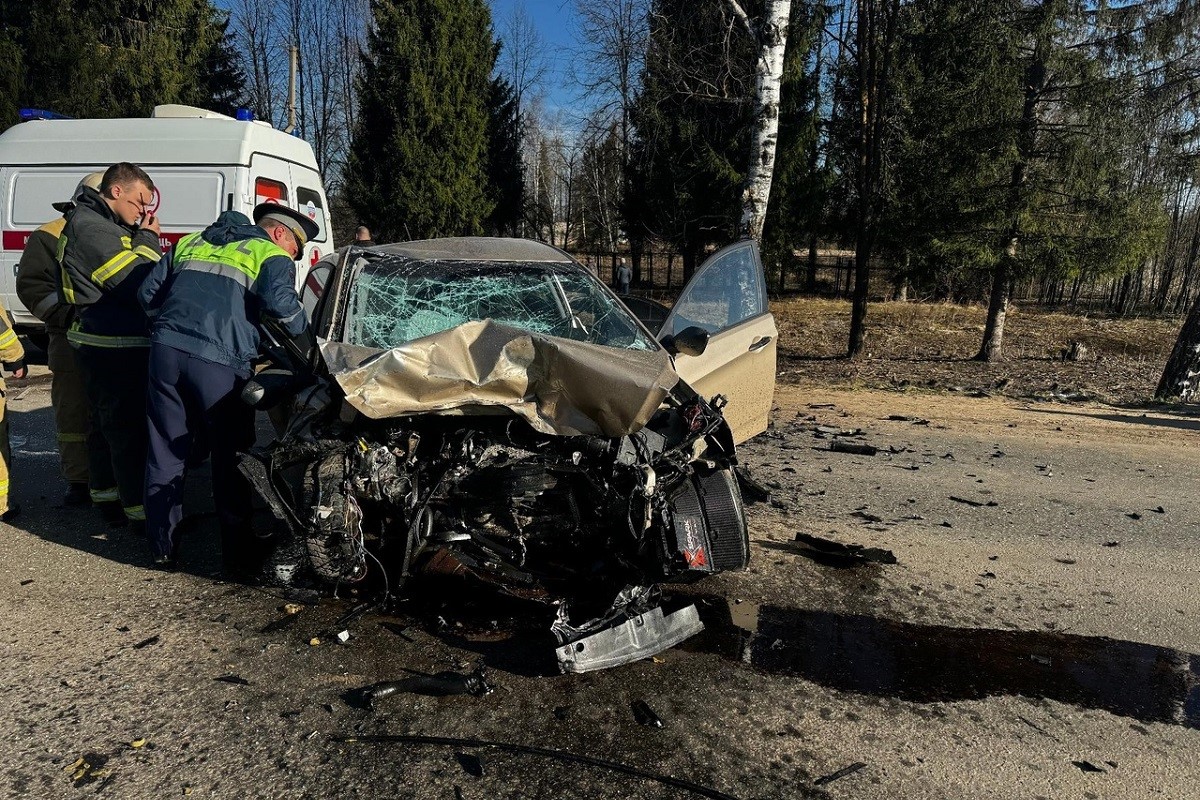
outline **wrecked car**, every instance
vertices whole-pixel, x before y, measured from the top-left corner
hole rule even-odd
[[[585,671],[627,663],[670,647],[702,629],[695,607],[665,610],[657,586],[744,568],[750,559],[746,518],[735,472],[735,444],[765,429],[775,382],[775,335],[756,246],[746,241],[720,251],[700,268],[655,335],[587,269],[565,253],[542,243],[514,239],[458,238],[339,250],[310,270],[302,297],[318,338],[319,350],[304,363],[292,352],[290,368],[263,371],[247,387],[245,398],[262,409],[289,398],[287,427],[271,447],[243,455],[242,469],[285,530],[267,568],[276,581],[368,586],[395,595],[416,573],[462,575],[553,607],[558,662],[563,671]]]

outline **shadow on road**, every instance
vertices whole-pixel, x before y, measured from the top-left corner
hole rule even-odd
[[[1136,414],[1106,413],[1099,413],[1031,407],[1030,411],[1043,414],[1079,417],[1130,424],[1193,431],[1200,431],[1200,418],[1186,412],[1170,412],[1163,410]]]
[[[21,507],[21,512],[10,524],[45,540],[124,564],[150,567],[150,556],[145,540],[132,535],[127,527],[111,528],[105,524],[97,510],[90,506],[67,507],[61,502],[66,485],[61,476],[52,409],[48,406],[29,410],[22,409],[21,386],[10,387],[8,408],[13,456],[12,475],[12,497]],[[215,518],[211,513],[209,470],[205,465],[188,476],[185,500],[185,520],[181,527],[182,536],[181,557],[182,571],[204,576],[217,575],[220,565],[219,535]]]
[[[734,606],[719,598],[707,598],[698,605],[708,630],[689,648],[715,652],[769,673],[798,676],[832,688],[923,703],[968,700],[1003,695],[1052,700],[1149,722],[1162,722],[1200,729],[1200,656],[1142,643],[1050,632],[959,628],[900,622],[867,616],[749,604]]]

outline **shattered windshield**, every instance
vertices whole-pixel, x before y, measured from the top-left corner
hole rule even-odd
[[[631,315],[591,275],[571,264],[493,262],[415,261],[394,258],[365,266],[357,277],[348,299],[343,341],[384,350],[473,321],[485,319],[542,334],[620,348],[647,351],[658,350],[656,343],[640,329]]]

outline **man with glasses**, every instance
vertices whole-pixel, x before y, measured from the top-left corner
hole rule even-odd
[[[250,526],[251,492],[237,469],[237,453],[254,445],[253,409],[241,401],[241,392],[252,373],[252,362],[258,357],[262,324],[272,325],[276,338],[292,338],[301,353],[309,352],[313,342],[296,289],[295,262],[303,256],[305,243],[320,231],[314,220],[279,203],[262,203],[252,211],[256,225],[239,212],[228,211],[204,231],[182,238],[171,255],[157,263],[140,288],[139,300],[152,321],[148,403],[149,451],[145,475],[147,530],[156,567],[173,569],[179,542],[175,531],[182,516],[182,493],[186,459],[196,436],[206,432],[211,448],[214,503],[221,528],[223,567],[229,578],[252,578],[261,561]]]
[[[135,534],[145,534],[143,488],[147,441],[145,418],[149,344],[148,321],[135,296],[140,285],[161,254],[159,221],[152,211],[155,187],[149,175],[137,165],[121,162],[106,169],[98,190],[84,186],[68,214],[58,245],[64,301],[77,307],[78,314],[66,337],[76,349],[93,421],[107,445],[124,515]]]

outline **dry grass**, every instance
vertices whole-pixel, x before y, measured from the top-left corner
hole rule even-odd
[[[771,304],[780,330],[780,379],[787,382],[827,385],[908,386],[947,390],[984,390],[1026,396],[1080,393],[1115,402],[1139,402],[1150,396],[1178,332],[1179,323],[1170,320],[1092,317],[1015,309],[1008,315],[1003,362],[989,365],[971,360],[979,348],[986,319],[986,307],[935,303],[874,303],[868,311],[867,357],[852,362],[844,358],[849,333],[850,307],[849,302],[795,297]],[[1073,363],[1061,358],[1074,340],[1087,349],[1085,357]]]

